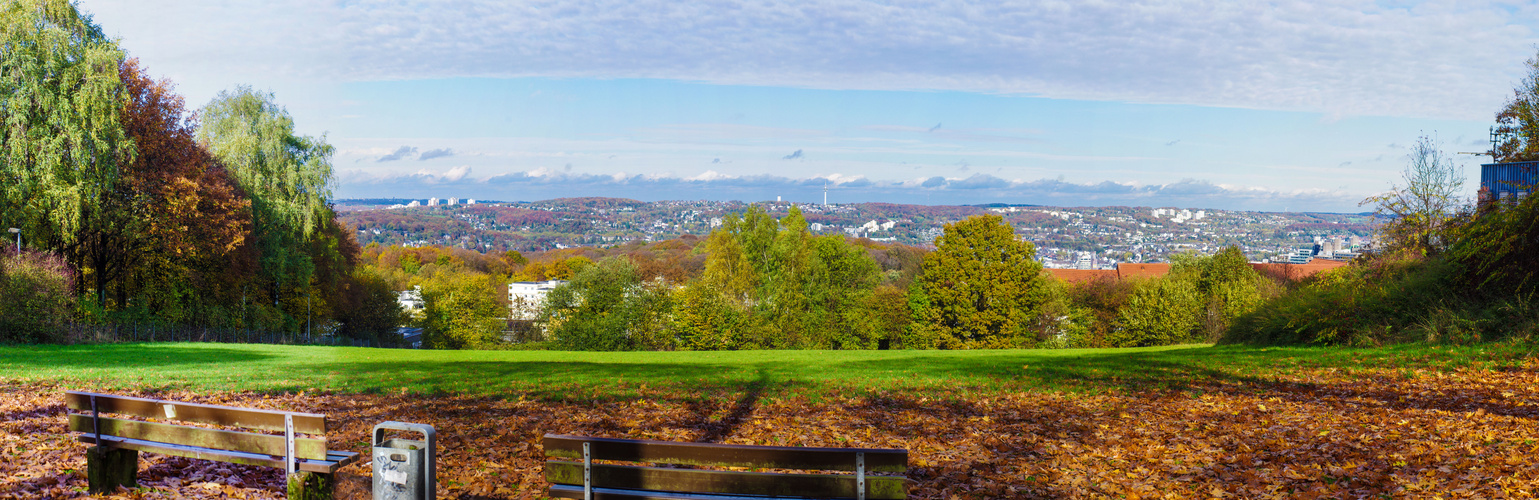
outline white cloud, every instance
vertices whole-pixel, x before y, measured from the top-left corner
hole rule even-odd
[[[880,181],[836,174],[804,178],[773,176],[732,176],[710,171],[691,177],[613,174],[609,175],[556,172],[544,169],[478,178],[469,177],[469,167],[460,167],[441,174],[425,170],[409,175],[371,175],[355,170],[344,174],[339,197],[422,196],[450,188],[463,196],[504,201],[546,199],[553,193],[583,193],[588,196],[614,196],[649,200],[698,199],[757,201],[783,196],[789,201],[818,202],[825,186],[829,187],[830,199],[925,204],[977,204],[999,202],[1070,206],[1102,205],[1177,206],[1246,210],[1280,210],[1290,207],[1324,211],[1357,212],[1358,195],[1323,189],[1279,190],[1253,186],[1224,185],[1190,179],[1164,185],[1110,182],[1073,183],[1059,179],[1007,180],[979,173],[965,178],[934,177],[909,181]]]
[[[665,0],[539,0],[513,3],[491,0],[438,3],[394,1],[336,2],[300,1],[85,0],[81,5],[132,51],[155,56],[153,68],[179,81],[271,75],[339,81],[436,78],[530,76],[681,79],[719,83],[849,89],[936,89],[1027,94],[1061,98],[1210,105],[1323,112],[1330,116],[1375,115],[1488,119],[1521,73],[1523,60],[1534,53],[1536,6],[1503,2],[1431,1],[1404,7],[1362,0],[1243,2],[1212,0],[1159,0],[1143,2],[995,2],[901,3],[870,0],[818,0],[799,2],[680,2]]]

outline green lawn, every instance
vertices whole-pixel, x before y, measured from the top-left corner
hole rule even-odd
[[[1412,345],[1373,349],[1180,346],[1130,349],[959,351],[779,351],[602,353],[549,351],[447,351],[196,343],[134,343],[80,346],[0,346],[0,381],[57,383],[66,387],[96,389],[202,389],[269,392],[320,391],[378,393],[471,394],[551,400],[718,397],[751,389],[766,398],[901,391],[942,397],[1015,391],[1104,392],[1155,389],[1194,390],[1216,383],[1247,383],[1314,369],[1358,370],[1380,368],[1400,369],[1409,378],[1425,371],[1468,367],[1492,369],[1518,364],[1531,353],[1528,347],[1507,345],[1464,347]]]

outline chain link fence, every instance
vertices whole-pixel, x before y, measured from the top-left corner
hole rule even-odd
[[[64,328],[62,343],[69,345],[134,342],[192,342],[283,345],[310,345],[397,348],[410,347],[401,341],[357,339],[333,335],[317,335],[302,333],[285,333],[254,329],[187,326],[150,323],[117,323],[103,324],[69,323]]]

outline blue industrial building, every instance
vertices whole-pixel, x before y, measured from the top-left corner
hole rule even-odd
[[[1534,162],[1519,162],[1484,164],[1482,166],[1480,190],[1479,194],[1481,203],[1498,201],[1511,202],[1524,197],[1534,190],[1539,181],[1539,161]]]

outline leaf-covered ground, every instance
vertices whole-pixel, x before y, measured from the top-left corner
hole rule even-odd
[[[1098,393],[987,391],[868,392],[856,395],[762,397],[777,390],[773,382],[748,384],[735,391],[672,392],[645,397],[571,401],[521,399],[517,396],[219,392],[176,390],[118,391],[167,399],[325,413],[332,418],[332,447],[365,452],[372,424],[388,420],[429,423],[441,433],[440,498],[540,498],[543,489],[541,435],[551,433],[750,444],[908,448],[913,498],[1425,498],[1529,498],[1539,495],[1539,364],[1527,360],[1496,367],[1467,367],[1436,370],[1398,368],[1302,368],[1264,377],[1183,378],[1182,388],[1118,388]],[[67,435],[59,391],[90,386],[10,381],[0,386],[0,498],[66,498],[85,495],[84,448]],[[280,498],[281,476],[276,470],[143,454],[139,489],[120,491],[119,498]],[[368,498],[368,464],[345,467],[339,490],[343,498]]]

